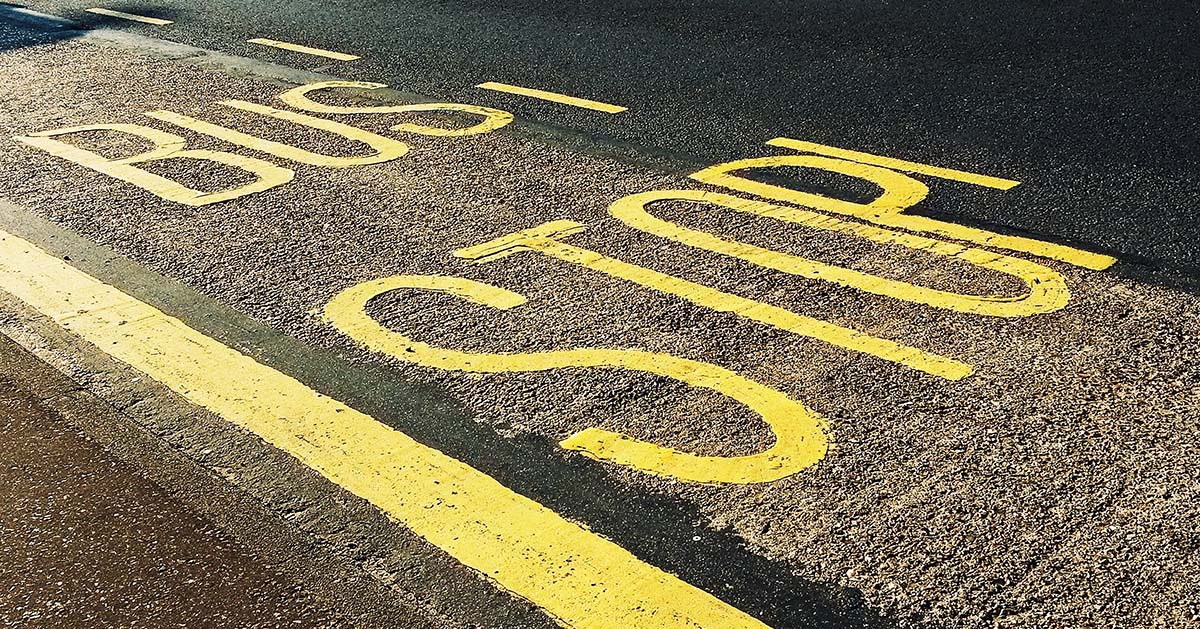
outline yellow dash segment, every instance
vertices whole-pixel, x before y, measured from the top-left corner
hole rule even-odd
[[[350,61],[359,59],[359,56],[316,48],[301,45],[287,42],[263,38],[255,38],[247,41],[251,43],[270,46],[295,52],[324,57],[341,61]]]
[[[869,164],[906,172],[914,173],[1004,190],[1012,189],[1021,182],[1006,179],[881,156],[784,137],[768,140],[767,144],[804,152],[820,154],[865,164]]]
[[[613,114],[624,112],[628,108],[602,102],[565,95],[557,93],[496,82],[484,82],[475,87],[496,91],[526,96],[530,97],[603,112]]]
[[[670,574],[642,562],[626,550],[509,489],[483,473],[310,388],[300,382],[226,346],[153,307],[78,270],[17,236],[0,230],[0,287],[88,342],[170,388],[188,400],[261,437],[349,491],[371,502],[382,512],[511,593],[531,601],[564,626],[591,629],[741,627],[762,629],[766,625]]]
[[[171,25],[174,21],[157,18],[139,15],[113,10],[101,8],[89,8],[85,11],[95,14],[160,26]]]

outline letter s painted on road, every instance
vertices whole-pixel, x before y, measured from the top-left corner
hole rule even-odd
[[[599,460],[619,464],[653,474],[699,483],[759,483],[782,479],[815,464],[825,456],[829,445],[825,422],[807,407],[778,391],[713,364],[633,349],[599,349],[591,348],[512,354],[463,352],[426,345],[383,326],[365,311],[370,300],[396,290],[414,289],[441,292],[504,311],[527,302],[523,296],[504,289],[463,278],[420,275],[401,275],[361,283],[339,293],[324,307],[325,320],[369,349],[409,362],[441,369],[482,373],[542,371],[564,368],[612,368],[627,369],[671,378],[692,386],[705,388],[733,398],[760,415],[774,434],[776,443],[763,452],[746,456],[725,457],[696,455],[638,440],[623,434],[590,427],[560,442],[560,446]]]
[[[387,87],[379,83],[354,81],[325,81],[305,85],[289,90],[279,95],[280,100],[295,108],[310,112],[332,114],[374,114],[449,111],[465,113],[483,117],[483,121],[471,126],[453,129],[405,123],[394,125],[390,129],[430,136],[449,137],[473,135],[491,132],[512,122],[514,115],[505,111],[486,107],[456,103],[423,103],[402,105],[352,106],[329,105],[315,102],[307,96],[311,92],[329,89],[354,89],[373,90]]]

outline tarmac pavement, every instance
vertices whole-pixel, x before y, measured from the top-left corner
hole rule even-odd
[[[327,627],[348,625],[327,611],[314,608],[311,601],[244,548],[140,475],[136,470],[85,438],[45,404],[8,380],[0,383],[0,406],[4,420],[1,448],[5,512],[0,532],[5,552],[0,562],[0,579],[5,584],[0,599],[0,625],[25,627],[108,626],[156,626]],[[4,371],[27,366],[11,357],[25,352],[6,339],[3,349]]]
[[[1184,256],[1150,265],[1142,254],[1179,234],[1129,247],[1083,225],[1066,238],[936,212],[937,224],[906,219],[930,204],[986,200],[988,207],[1035,207],[1064,193],[1056,185],[1091,190],[1089,181],[1048,175],[999,162],[843,143],[807,151],[810,177],[733,179],[696,175],[719,160],[784,156],[797,152],[780,146],[748,145],[734,132],[715,161],[689,153],[689,144],[654,147],[571,125],[613,115],[581,107],[565,121],[510,115],[505,97],[457,92],[462,107],[396,89],[328,84],[374,79],[348,62],[321,61],[316,72],[108,29],[89,32],[8,22],[0,55],[4,136],[15,138],[1,153],[0,226],[13,250],[59,263],[5,262],[2,331],[263,510],[258,517],[305,541],[284,561],[286,578],[349,622],[369,627],[411,617],[435,626],[604,626],[615,607],[590,607],[583,595],[546,575],[506,564],[493,573],[479,550],[439,540],[438,523],[426,524],[380,497],[418,484],[356,484],[360,476],[326,456],[351,420],[291,441],[288,430],[231,418],[231,405],[201,400],[199,381],[162,367],[146,348],[173,348],[149,325],[108,342],[102,308],[50,306],[55,281],[176,319],[207,350],[178,358],[204,372],[205,355],[248,357],[256,365],[228,369],[233,388],[260,366],[498,484],[496,499],[554,515],[551,529],[605,549],[656,585],[631,589],[649,599],[773,626],[1183,627],[1199,621],[1200,306]],[[194,508],[246,543],[240,502]],[[303,557],[370,584],[372,594],[357,603]],[[118,159],[161,147],[139,164]],[[656,587],[687,594],[653,599]],[[87,124],[109,128],[46,134]]]

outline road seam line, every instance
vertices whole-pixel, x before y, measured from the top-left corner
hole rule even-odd
[[[484,82],[474,87],[535,98],[603,112],[613,114],[627,111],[626,107],[611,104],[562,94],[553,92],[496,82]]]

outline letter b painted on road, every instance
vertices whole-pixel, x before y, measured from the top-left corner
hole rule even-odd
[[[40,132],[15,138],[20,142],[42,149],[52,154],[140,187],[168,200],[192,206],[200,206],[227,200],[266,190],[291,181],[295,172],[263,160],[222,151],[185,149],[186,143],[183,137],[140,125],[115,123],[80,126]],[[255,180],[246,184],[213,192],[196,190],[174,180],[149,172],[138,165],[167,159],[186,159],[205,160],[241,169],[255,176]],[[152,149],[132,156],[121,158],[109,158],[56,139],[54,137],[94,131],[116,131],[149,140],[153,145]]]

